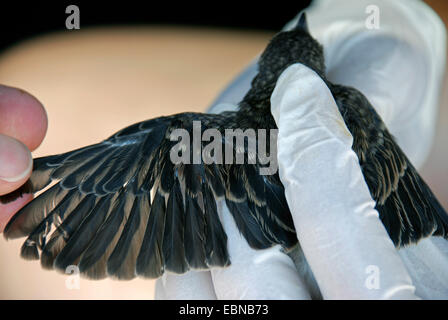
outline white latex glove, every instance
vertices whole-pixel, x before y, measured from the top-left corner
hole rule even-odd
[[[352,138],[345,126],[327,87],[313,71],[301,65],[293,65],[282,74],[271,98],[273,114],[279,128],[278,150],[279,170],[300,242],[325,298],[416,298],[448,298],[448,247],[445,239],[422,240],[419,245],[396,251],[382,225],[362,176],[356,156],[351,149]],[[422,2],[409,0],[397,1],[315,1],[307,11],[308,21],[311,33],[325,48],[328,79],[334,82],[354,86],[363,92],[374,106],[411,160],[417,167],[422,164],[429,150],[432,139],[445,58],[445,30],[439,18]],[[156,298],[181,299],[307,299],[309,295],[291,260],[276,247],[261,251],[252,250],[238,231],[225,204],[221,203],[221,218],[228,237],[231,267],[204,272],[191,272],[183,276],[167,275],[157,282]],[[220,96],[215,104],[214,113],[233,108],[249,87],[256,70],[254,63]],[[367,6],[374,4],[380,11],[380,30],[368,30],[365,26]],[[367,283],[377,271],[379,283]],[[287,146],[298,146],[293,150]]]

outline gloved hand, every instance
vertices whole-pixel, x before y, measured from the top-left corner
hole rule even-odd
[[[272,112],[279,128],[278,147],[279,172],[301,245],[324,298],[414,298],[418,295],[425,298],[446,297],[448,290],[448,279],[441,270],[448,270],[448,247],[445,241],[424,240],[413,248],[396,251],[379,219],[351,146],[352,138],[344,124],[329,90],[313,71],[301,65],[293,65],[282,74],[271,98]],[[334,82],[354,86],[366,95],[415,166],[420,167],[429,151],[432,138],[445,57],[445,30],[439,19],[422,1],[353,1],[317,1],[307,11],[310,32],[325,48],[328,79]],[[289,257],[279,251],[278,247],[257,251],[250,248],[239,233],[225,204],[221,203],[221,219],[228,238],[229,251],[232,263],[231,267],[207,272],[191,272],[183,276],[167,275],[157,282],[156,298],[181,299],[308,299],[310,295]],[[213,111],[218,112],[234,106],[248,88],[255,71],[254,63],[219,98]],[[379,30],[366,29],[366,7],[374,4],[380,11]],[[421,254],[426,251],[431,253],[431,259],[425,259]]]

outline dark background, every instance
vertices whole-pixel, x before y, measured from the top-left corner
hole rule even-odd
[[[0,6],[0,51],[19,41],[48,32],[65,30],[65,22],[67,15],[64,11],[68,5],[73,4],[79,6],[81,29],[91,26],[105,25],[160,24],[227,28],[278,31],[302,9],[309,5],[310,0],[302,0],[291,2],[287,4],[279,2],[261,2],[249,4],[245,2],[219,1],[210,1],[203,3],[185,1],[177,3],[163,0],[151,1],[131,1],[98,1],[92,2],[82,1],[68,2],[64,1],[52,2],[23,2],[7,3],[3,0]]]

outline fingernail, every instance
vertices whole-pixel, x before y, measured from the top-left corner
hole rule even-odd
[[[31,154],[27,147],[19,141],[12,138],[4,135],[0,135],[0,180],[7,182],[13,183],[22,180],[29,174],[32,169],[33,162]]]

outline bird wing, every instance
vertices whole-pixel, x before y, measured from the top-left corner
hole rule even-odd
[[[125,128],[103,142],[59,155],[35,159],[33,173],[26,186],[27,192],[36,193],[41,190],[48,188],[18,212],[9,222],[4,233],[6,238],[28,237],[22,246],[21,255],[27,259],[40,259],[44,268],[65,271],[68,266],[77,265],[81,273],[93,279],[100,279],[108,276],[121,279],[133,279],[136,275],[155,279],[166,271],[180,274],[192,269],[204,269],[227,266],[230,262],[227,246],[227,238],[219,219],[216,200],[224,199],[239,229],[253,248],[265,248],[279,243],[286,247],[294,246],[297,240],[282,186],[277,174],[268,178],[259,174],[259,164],[230,165],[218,164],[174,164],[170,159],[170,151],[178,141],[170,141],[169,134],[173,129],[183,128],[192,133],[191,121],[204,120],[204,129],[218,126],[211,119],[227,119],[218,115],[192,114],[181,114],[145,121]],[[7,202],[14,197],[10,195],[0,198]],[[228,143],[224,138],[222,144]]]
[[[381,140],[382,144],[378,144],[361,165],[367,183],[373,197],[377,202],[376,207],[391,239],[397,247],[403,247],[417,242],[423,238],[430,236],[441,236],[447,238],[448,234],[448,215],[431,190],[386,129]]]
[[[395,246],[401,247],[417,242],[421,239],[433,235],[448,238],[448,215],[427,185],[406,156],[387,129],[380,117],[363,94],[357,90],[349,87],[333,85],[332,91],[345,122],[353,137],[353,149],[358,156],[365,180],[369,188],[372,197],[376,202],[376,208],[379,212],[380,218]]]

